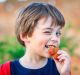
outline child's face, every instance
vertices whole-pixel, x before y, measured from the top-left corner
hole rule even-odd
[[[48,50],[49,49],[44,46],[49,45],[54,45],[58,47],[60,42],[60,35],[61,31],[60,33],[60,27],[58,26],[54,27],[54,23],[53,25],[51,25],[52,21],[52,18],[49,16],[47,19],[43,18],[39,20],[36,27],[35,28],[33,33],[31,37],[27,37],[29,38],[29,42],[28,46],[30,47],[27,47],[31,50],[33,50],[31,51],[37,55],[39,55],[43,57],[49,57]]]

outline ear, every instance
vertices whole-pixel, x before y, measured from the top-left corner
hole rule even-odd
[[[24,36],[21,32],[20,34],[20,38],[23,42],[24,40],[24,43],[29,43],[30,41],[29,37],[28,36]]]

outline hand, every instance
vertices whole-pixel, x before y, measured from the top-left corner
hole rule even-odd
[[[60,50],[56,53],[60,56],[56,57],[59,59],[57,60],[54,59],[55,62],[59,72],[60,72],[60,75],[71,75],[71,59],[68,53],[62,50]]]

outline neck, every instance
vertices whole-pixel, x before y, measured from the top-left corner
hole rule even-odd
[[[32,50],[25,50],[27,51],[24,56],[20,59],[20,62],[21,64],[26,66],[27,65],[32,65],[28,67],[33,67],[31,66],[37,65],[34,67],[36,67],[40,66],[38,67],[43,66],[47,63],[47,58],[42,57],[33,53],[33,52],[30,51]]]

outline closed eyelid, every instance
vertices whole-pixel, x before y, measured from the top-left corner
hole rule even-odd
[[[52,33],[52,30],[45,30],[42,32],[48,33]]]

